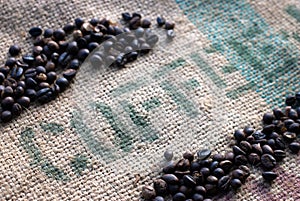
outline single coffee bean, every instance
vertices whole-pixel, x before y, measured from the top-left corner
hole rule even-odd
[[[275,141],[275,148],[278,149],[284,150],[285,149],[285,145],[284,141],[280,138],[276,138]]]
[[[282,161],[286,156],[286,155],[285,151],[281,150],[274,150],[274,158],[278,161]]]
[[[23,96],[19,98],[19,100],[18,98],[16,102],[20,104],[22,107],[27,108],[29,107],[30,103],[30,98],[26,96]]]
[[[141,24],[141,18],[136,16],[137,17],[133,17],[129,22],[129,28],[132,29],[137,29]]]
[[[25,55],[22,57],[23,62],[28,63],[26,64],[32,65],[35,60],[35,58],[31,55],[27,55],[29,54]]]
[[[148,19],[143,19],[141,22],[141,27],[146,28],[150,28],[151,24],[151,21]]]
[[[206,189],[202,186],[199,185],[195,187],[194,190],[195,192],[199,194],[204,195],[206,194]]]
[[[13,96],[13,92],[14,92],[11,86],[5,86],[5,87],[2,91],[1,96],[2,98],[10,96]]]
[[[252,150],[253,152],[259,154],[257,155],[262,155],[263,153],[262,147],[261,147],[260,143],[256,143],[258,144],[252,144]]]
[[[256,139],[254,140],[259,140],[267,138],[266,137],[266,135],[260,131],[256,131],[251,135]]]
[[[274,124],[270,124],[268,125],[264,125],[263,130],[261,132],[267,135],[271,134],[274,130],[275,129],[275,125]]]
[[[132,51],[134,52],[131,52],[127,54],[125,54],[125,58],[126,57],[128,62],[131,62],[136,60],[138,56],[138,53],[136,51]]]
[[[290,95],[286,97],[285,104],[288,106],[293,106],[296,102],[296,97],[292,95]]]
[[[218,167],[219,163],[218,161],[214,161],[209,165],[209,169],[212,171]]]
[[[36,37],[41,35],[42,33],[42,29],[39,27],[33,27],[29,30],[29,34],[33,37]]]
[[[245,178],[249,177],[250,175],[250,170],[247,166],[243,165],[241,165],[240,164],[239,169],[243,171],[244,173]]]
[[[221,168],[226,172],[228,172],[231,168],[233,164],[232,162],[233,160],[234,162],[234,158],[231,162],[230,160],[225,160],[220,162],[219,165],[220,169]]]
[[[63,28],[64,32],[67,34],[69,34],[73,32],[75,28],[75,25],[70,23],[68,24],[66,24]]]
[[[289,148],[292,152],[293,153],[297,154],[299,152],[300,148],[300,144],[297,142],[293,142],[289,144]]]
[[[183,179],[184,186],[185,185],[189,187],[193,187],[196,186],[196,182],[193,177],[194,176],[188,175],[184,175],[182,179]]]
[[[293,109],[291,109],[288,114],[288,117],[294,120],[296,120],[298,117],[297,111]]]
[[[235,161],[234,161],[236,165],[246,165],[248,161],[247,160],[246,156],[244,155],[238,155],[235,157]]]
[[[220,178],[225,175],[225,173],[223,169],[221,168],[217,168],[213,170],[212,175],[218,177],[216,178]]]
[[[13,57],[11,57],[7,59],[5,63],[5,66],[12,67],[15,65],[16,65],[17,60]]]
[[[45,82],[40,82],[38,86],[40,88],[38,89],[46,88],[50,88],[51,87],[49,83]]]
[[[163,172],[167,174],[171,174],[174,173],[174,172],[176,168],[176,164],[172,161],[171,161],[163,168]]]
[[[131,14],[127,12],[120,14],[122,15],[122,19],[127,22],[131,20],[132,18]]]
[[[208,158],[211,154],[211,150],[208,149],[204,149],[197,152],[198,161],[199,160],[204,160]]]
[[[263,123],[266,124],[272,124],[272,122],[275,118],[273,114],[271,113],[265,113],[263,116]]]
[[[254,153],[250,153],[248,156],[248,160],[251,165],[258,165],[260,162],[260,156],[258,154]]]
[[[22,86],[17,86],[15,90],[14,91],[15,97],[21,97],[24,93],[25,90],[24,89]]]
[[[186,200],[186,196],[182,193],[181,192],[177,193],[172,197],[173,201],[185,201]]]
[[[69,82],[66,78],[62,77],[61,77],[59,78],[54,82],[60,87],[61,92],[62,91],[63,91],[68,87],[70,83]]]
[[[2,84],[5,79],[6,76],[1,72],[0,73],[0,84]]]
[[[161,17],[157,17],[156,21],[157,21],[158,26],[163,26],[166,22],[165,18]]]
[[[28,98],[29,97],[31,102],[33,102],[36,98],[36,91],[33,89],[26,89],[25,94]]]
[[[221,177],[218,182],[218,189],[221,189],[219,190],[226,192],[224,191],[228,191],[230,186],[231,178],[231,177],[227,175],[222,177]]]
[[[186,186],[182,185],[179,187],[179,192],[183,193],[184,195],[190,197],[192,194],[192,189]]]
[[[4,110],[3,112],[2,110],[1,117],[2,122],[6,123],[12,120],[12,115],[11,111],[7,110]]]
[[[273,139],[269,139],[267,142],[268,145],[272,148],[276,147],[275,146],[275,140]],[[270,153],[269,152],[269,154],[270,154]]]
[[[281,120],[285,115],[284,114],[281,110],[282,109],[276,108],[274,110],[273,108],[273,113],[275,117],[277,120]]]
[[[80,61],[84,61],[85,59],[89,54],[90,53],[88,49],[80,49],[77,55],[77,56]]]
[[[54,41],[49,41],[47,44],[47,45],[51,51],[55,51],[59,50],[60,47],[58,43]]]
[[[64,40],[65,36],[65,31],[62,29],[58,29],[53,32],[53,36],[56,41],[60,41]]]
[[[243,131],[246,135],[247,136],[248,136],[252,135],[255,130],[254,129],[254,128],[248,126],[246,127],[245,127]]]
[[[161,196],[156,196],[154,199],[154,201],[165,201],[165,199]]]
[[[150,200],[156,197],[156,194],[154,188],[150,186],[143,186],[142,191],[142,197],[147,200]]]
[[[168,184],[168,192],[172,195],[176,194],[179,190],[179,185],[175,184],[175,185],[172,184]]]
[[[22,110],[22,106],[19,104],[18,103],[14,103],[12,107],[11,111],[13,115],[18,116],[21,114]]]
[[[63,77],[64,77],[69,81],[71,81],[76,75],[77,71],[73,69],[67,69],[67,70],[63,72]]]
[[[167,194],[167,184],[164,180],[160,179],[158,179],[154,181],[154,188],[157,195],[161,195],[163,196]]]
[[[6,98],[2,99],[1,103],[1,107],[5,110],[5,109],[10,110],[13,104],[14,104],[14,100],[13,97],[7,96],[9,97],[4,97]]]
[[[286,119],[285,121],[284,119],[284,124],[286,128],[291,127],[289,126],[296,122],[293,121],[295,120],[290,119]]]
[[[213,158],[214,161],[216,161],[220,162],[224,160],[225,160],[225,156],[221,154],[214,154],[212,158]]]
[[[241,141],[245,139],[245,137],[246,137],[244,132],[242,131],[244,130],[238,129],[240,130],[236,130],[234,133],[234,137],[237,141]]]
[[[215,184],[218,183],[218,178],[214,176],[211,175],[207,177],[206,180],[207,182],[211,184]]]
[[[178,184],[179,183],[179,179],[173,174],[166,174],[161,177],[166,183],[171,184]]]
[[[202,167],[200,170],[201,175],[205,177],[209,176],[210,174],[210,172],[209,168],[205,167]]]
[[[181,161],[180,159],[176,165],[176,169],[180,171],[187,171],[190,167],[190,161],[187,159],[181,159]]]
[[[274,172],[270,171],[266,171],[268,172],[263,172],[262,174],[263,178],[267,181],[272,181],[276,179],[278,175]]]
[[[25,82],[27,87],[31,88],[35,88],[37,86],[37,82],[34,78],[30,77],[28,78],[26,78]]]
[[[243,170],[239,169],[236,169],[231,172],[232,178],[236,178],[242,181],[243,179],[244,181],[245,175],[245,174]]]
[[[288,131],[290,132],[297,133],[297,135],[300,131],[300,124],[298,123],[294,123],[292,124],[288,127]]]
[[[175,23],[171,22],[165,22],[165,24],[164,28],[167,30],[174,29],[175,25]]]
[[[204,199],[203,195],[199,194],[197,194],[197,193],[192,196],[192,201],[203,201]]]
[[[53,33],[53,29],[46,29],[44,32],[44,36],[45,38],[49,38],[52,37]]]
[[[207,191],[207,195],[210,196],[216,195],[217,193],[217,185],[215,184],[206,184],[204,185]]]
[[[230,185],[231,183],[231,187],[236,190],[237,189],[241,187],[242,183],[239,179],[232,179]]]
[[[261,157],[261,163],[266,170],[270,170],[274,168],[276,165],[276,160],[272,155],[268,154],[263,154]]]
[[[241,141],[239,145],[239,149],[240,147],[243,151],[247,153],[251,152],[252,148],[252,146],[249,142],[245,141]]]
[[[183,158],[188,159],[191,163],[194,159],[194,154],[192,152],[188,151],[187,151],[183,154]]]
[[[21,49],[20,46],[15,44],[15,45],[10,46],[9,50],[9,54],[12,56],[16,56],[19,55],[20,51],[21,53]]]
[[[233,152],[227,152],[225,155],[225,160],[233,161],[235,156]],[[221,163],[222,163],[222,162],[221,161]],[[220,165],[221,165],[221,164],[220,163]]]
[[[19,80],[22,76],[24,71],[22,67],[15,66],[15,68],[14,66],[11,70],[11,74],[10,72],[11,77],[17,80]]]
[[[272,147],[267,144],[262,146],[262,150],[264,154],[269,154],[273,155],[274,153],[273,149],[271,148]],[[275,141],[274,142],[275,144]]]
[[[212,158],[208,158],[204,160],[199,161],[201,160],[198,160],[199,163],[201,167],[209,167],[213,161],[213,159]]]
[[[286,141],[290,142],[294,141],[297,137],[296,133],[291,132],[287,131],[288,132],[283,133],[283,137]]]
[[[235,155],[246,155],[246,154],[241,148],[236,145],[235,144],[232,148]]]
[[[3,85],[6,86],[11,86],[14,90],[17,86],[17,82],[14,78],[10,77],[8,77],[5,81],[4,79]]]

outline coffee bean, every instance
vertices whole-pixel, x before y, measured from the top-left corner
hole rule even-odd
[[[232,163],[232,162],[234,159],[232,161],[228,160],[221,161],[219,164],[220,168],[221,168],[226,172],[228,172],[231,168],[233,164]]]
[[[173,201],[185,201],[186,200],[186,196],[182,193],[181,192],[177,193],[172,197]]]
[[[261,157],[261,163],[266,170],[270,170],[274,168],[276,165],[276,160],[272,155],[268,154],[263,154]]]
[[[154,181],[154,188],[157,195],[164,195],[162,196],[166,195],[167,191],[167,184],[164,180],[160,179],[158,179]]]
[[[156,21],[157,21],[158,26],[163,26],[166,22],[165,18],[161,17],[157,17]]]
[[[254,140],[259,140],[267,138],[266,137],[266,135],[260,131],[256,131],[251,135],[256,139]]]
[[[284,117],[285,116],[283,112],[282,113],[281,109],[277,108],[274,108],[273,111],[273,113],[275,117],[277,120],[281,120],[283,116]]]
[[[273,114],[271,113],[265,113],[263,116],[263,123],[266,124],[272,124],[272,122],[275,118]]]
[[[148,19],[143,19],[141,22],[141,27],[146,28],[150,28],[151,24],[151,21]]]
[[[127,22],[131,20],[132,18],[131,14],[127,12],[121,14],[123,19],[123,20]]]
[[[183,183],[187,186],[189,187],[193,187],[196,186],[196,182],[192,176],[190,175],[184,175],[182,179],[183,179]]]
[[[288,131],[294,133],[298,133],[296,134],[300,133],[300,124],[298,123],[294,123],[292,124],[288,127]]]
[[[294,141],[297,137],[296,133],[290,132],[286,131],[288,132],[283,133],[283,137],[286,141],[290,142]]]
[[[160,196],[156,196],[154,199],[154,201],[165,201],[165,199],[164,198]]]
[[[249,177],[250,175],[250,170],[247,166],[243,165],[241,165],[240,164],[239,169],[243,171],[244,173],[245,178]]]
[[[231,177],[227,175],[222,177],[221,177],[218,182],[218,189],[220,189],[222,191],[228,191],[230,186],[231,178]]]
[[[50,88],[51,87],[49,83],[45,82],[40,82],[38,86],[40,88],[38,89],[46,88]]]
[[[285,102],[287,106],[293,106],[296,102],[296,97],[292,95],[288,95],[290,96],[287,96]]]
[[[287,128],[294,123],[295,123],[294,120],[290,119],[286,119],[285,121],[284,119],[284,124],[286,128]]]
[[[235,155],[246,155],[246,153],[240,148],[236,145],[235,144],[232,148]]]
[[[90,53],[88,49],[80,49],[77,55],[78,60],[82,61],[86,60],[85,59],[89,54]]]
[[[19,46],[15,44],[15,45],[10,46],[9,50],[9,54],[12,56],[17,56],[21,51],[21,50],[20,46]]]
[[[58,29],[53,32],[53,36],[56,41],[60,41],[64,40],[65,36],[65,31],[62,29]]]
[[[2,91],[1,96],[2,98],[10,96],[13,96],[13,92],[14,92],[11,86],[6,86]]]
[[[214,161],[216,161],[220,162],[224,160],[225,160],[225,156],[221,154],[214,154],[212,158],[213,158]]]
[[[285,144],[281,138],[276,138],[275,141],[275,148],[278,149],[284,150],[285,148]]]
[[[34,78],[30,77],[28,78],[26,78],[25,82],[27,87],[31,88],[35,88],[37,86],[37,82]]]
[[[241,141],[239,145],[239,148],[243,150],[244,152],[248,153],[252,150],[252,146],[249,142],[245,141]]]
[[[274,172],[270,171],[266,171],[268,172],[263,172],[262,174],[263,178],[267,181],[272,181],[276,179],[278,175]]]
[[[209,176],[210,174],[210,172],[209,168],[205,167],[202,167],[200,170],[201,175],[205,177]]]
[[[139,54],[135,51],[131,52],[125,55],[127,59],[128,62],[131,62],[137,59],[138,55]]]
[[[176,194],[179,190],[179,186],[177,184],[173,185],[174,184],[168,184],[168,192],[172,195]]]
[[[28,108],[30,104],[30,98],[26,96],[23,96],[19,98],[19,100],[18,98],[16,102],[18,103],[23,107]]]
[[[69,34],[74,31],[75,27],[75,25],[70,23],[68,24],[66,24],[63,28],[64,32],[68,34]]]
[[[68,53],[66,52],[63,53],[59,56],[58,63],[62,66],[64,67],[67,66],[68,63],[70,58]]]
[[[207,195],[210,196],[216,195],[217,193],[217,185],[215,184],[205,184],[204,187],[205,187],[207,191]]]
[[[267,135],[271,134],[274,130],[275,129],[275,125],[271,124],[267,125],[264,126],[262,132],[261,130],[262,133]]]
[[[204,160],[199,161],[201,160],[198,160],[198,161],[202,168],[203,167],[209,167],[213,161],[213,159],[212,158],[208,158]]]
[[[36,37],[41,35],[42,33],[42,29],[39,27],[33,27],[29,30],[29,34],[33,37]]]
[[[247,162],[247,159],[245,155],[238,155],[235,157],[235,161],[234,161],[236,165],[243,165],[247,164],[248,160]]]
[[[289,148],[292,152],[293,153],[297,154],[299,152],[300,148],[300,144],[297,142],[293,142],[289,144]]]
[[[147,200],[151,200],[151,199],[155,198],[156,194],[154,188],[150,186],[143,186],[142,191],[142,197]]]
[[[237,189],[241,187],[242,183],[239,179],[232,179],[230,183],[232,188],[236,190]]]
[[[278,161],[282,161],[286,156],[286,155],[285,151],[281,150],[274,150],[274,158]]]
[[[235,156],[233,152],[227,152],[225,155],[225,160],[233,161]],[[220,164],[221,166],[222,161]]]
[[[175,25],[175,23],[171,22],[165,22],[165,24],[164,28],[167,30],[174,29]]]
[[[179,192],[183,193],[185,196],[190,197],[192,194],[192,189],[186,186],[182,185],[179,187]]]
[[[209,169],[212,171],[218,167],[219,163],[218,161],[214,161],[209,165]]]
[[[141,18],[137,16],[133,17],[129,22],[129,28],[132,29],[137,29],[141,24]]]
[[[204,149],[197,152],[198,161],[199,160],[204,160],[208,158],[211,154],[211,150],[208,149]]]
[[[51,51],[55,51],[59,50],[60,47],[58,43],[54,41],[49,41],[47,44],[47,45]]]
[[[197,193],[192,196],[192,201],[203,201],[204,197],[202,196],[204,195],[198,194]]]
[[[166,174],[161,177],[166,183],[171,184],[178,184],[179,181],[177,177],[173,174]]]
[[[2,122],[6,123],[12,120],[12,115],[11,111],[7,110],[4,110],[3,112],[2,110],[1,117]]]
[[[181,161],[180,159],[176,165],[176,169],[180,171],[187,171],[190,167],[190,161],[187,159],[181,159]]]
[[[45,38],[49,38],[52,37],[53,33],[53,29],[46,29],[44,32],[44,36]]]
[[[294,120],[296,120],[298,117],[297,111],[293,109],[291,109],[288,114],[288,117]]]
[[[66,78],[62,77],[58,78],[55,82],[60,88],[61,91],[63,91],[69,86],[69,82]]]
[[[63,77],[64,77],[69,81],[71,81],[76,75],[77,71],[73,69],[67,69],[67,70],[63,72]]]
[[[36,91],[33,89],[26,89],[25,94],[28,98],[29,97],[31,102],[33,102],[36,98]]]
[[[188,159],[190,162],[194,160],[194,154],[189,151],[187,151],[183,154],[183,158]]]
[[[15,96],[17,97],[21,97],[24,93],[25,90],[24,89],[22,86],[17,86],[17,87],[14,91]]]
[[[275,147],[275,140],[273,139],[269,139],[267,142],[268,145],[273,148]],[[269,154],[270,154],[270,153],[269,152]]]
[[[7,96],[9,97],[4,97],[6,98],[2,99],[1,103],[1,107],[5,110],[5,109],[10,110],[13,104],[14,104],[14,100],[13,97]]]
[[[260,143],[256,144],[252,144],[252,150],[253,152],[259,154],[257,155],[262,155],[263,153],[262,147],[261,147]]]
[[[237,141],[241,141],[245,139],[245,137],[246,137],[244,132],[242,131],[244,130],[238,129],[240,130],[236,130],[234,133],[234,137]]]
[[[254,153],[250,153],[248,156],[248,160],[251,165],[256,165],[260,163],[260,156],[258,154]]]
[[[218,177],[216,178],[220,178],[225,175],[225,173],[223,169],[221,168],[217,168],[213,170],[212,175]]]
[[[18,116],[21,114],[22,110],[22,106],[19,104],[18,103],[14,103],[12,107],[11,111],[13,115]]]
[[[27,54],[29,55],[24,55],[22,58],[22,60],[26,63],[30,65],[32,65],[35,60],[35,58],[31,55]]]
[[[17,60],[13,57],[11,57],[7,59],[5,63],[5,66],[12,67],[16,64]]]
[[[215,184],[218,183],[218,178],[214,176],[211,175],[207,177],[206,180],[207,182],[211,184]]]
[[[19,80],[22,76],[24,71],[22,67],[18,67],[16,66],[11,69],[11,74],[10,72],[11,77],[17,80]]]
[[[269,154],[273,155],[274,153],[273,149],[268,145],[263,145],[262,148],[263,153],[265,154]],[[275,144],[275,141],[274,142]]]
[[[244,181],[245,175],[245,174],[243,170],[239,169],[236,169],[231,172],[232,178],[236,178],[242,181],[243,179]]]

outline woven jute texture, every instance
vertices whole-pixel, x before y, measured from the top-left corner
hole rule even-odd
[[[140,193],[143,185],[152,184],[153,178],[157,178],[164,162],[163,154],[166,149],[174,150],[175,160],[179,159],[185,150],[196,151],[202,148],[210,148],[215,153],[223,153],[229,149],[234,130],[249,125],[260,128],[262,115],[274,107],[283,107],[284,97],[299,89],[300,23],[300,2],[296,0],[185,0],[142,0],[63,1],[0,0],[0,17],[1,21],[0,36],[1,61],[5,61],[7,51],[10,45],[17,43],[23,47],[22,53],[29,52],[31,46],[28,31],[32,25],[44,28],[59,28],[80,16],[87,20],[93,17],[106,17],[118,23],[122,12],[138,12],[152,20],[154,24],[157,16],[161,15],[176,23],[176,37],[171,41],[167,40],[164,31],[155,29],[160,39],[158,45],[147,55],[117,71],[95,69],[88,62],[84,63],[71,87],[54,101],[44,105],[33,105],[18,118],[0,127],[0,200],[141,200]],[[299,164],[300,156],[287,153],[287,157],[275,169],[279,176],[272,185],[264,183],[259,169],[252,168],[252,173],[240,190],[219,198],[218,200],[261,200],[265,201],[280,200],[300,200],[300,175]]]

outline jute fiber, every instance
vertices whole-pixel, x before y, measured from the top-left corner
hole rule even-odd
[[[123,1],[118,0],[88,1],[28,1],[1,1],[0,58],[4,63],[9,46],[16,43],[23,47],[22,53],[29,52],[31,46],[28,31],[32,26],[57,29],[79,17],[83,17],[87,20],[93,17],[106,17],[118,23],[122,12],[138,12],[151,19],[160,39],[158,45],[147,55],[119,70],[98,70],[85,61],[70,88],[55,100],[45,105],[34,104],[18,118],[7,124],[1,125],[0,154],[0,200],[140,200],[141,187],[146,184],[152,184],[154,178],[158,177],[164,161],[163,154],[166,149],[172,149],[177,160],[185,150],[196,151],[202,148],[210,148],[215,153],[223,153],[228,150],[231,143],[234,130],[250,125],[260,129],[262,115],[274,107],[283,107],[285,96],[299,90],[300,22],[300,2],[296,0],[231,0],[174,1],[169,0]],[[261,177],[260,170],[253,168],[252,173],[240,190],[235,193],[232,192],[218,200],[261,200],[265,201],[280,200],[300,200],[300,184],[299,155],[288,154],[275,170],[280,175],[272,185],[266,184]],[[155,19],[161,15],[176,23],[176,37],[171,41],[167,40],[164,31],[156,28]]]

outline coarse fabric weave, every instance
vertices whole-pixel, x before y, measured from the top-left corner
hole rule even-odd
[[[299,90],[300,22],[300,2],[296,0],[150,0],[143,1],[133,0],[66,1],[1,0],[0,21],[0,46],[1,50],[0,59],[4,64],[9,46],[16,43],[23,47],[22,53],[30,52],[31,42],[28,31],[33,26],[58,29],[80,16],[87,20],[93,17],[106,17],[118,23],[122,12],[139,12],[155,24],[156,17],[162,15],[168,20],[176,22],[176,37],[171,41],[166,39],[165,32],[153,26],[160,39],[158,45],[147,55],[128,65],[125,69],[101,71],[92,67],[88,62],[84,63],[71,87],[52,102],[42,105],[34,104],[18,118],[9,123],[1,125],[0,154],[0,200],[107,200],[111,201],[141,200],[141,189],[144,184],[152,184],[154,178],[158,177],[164,163],[163,154],[166,149],[173,149],[176,161],[187,149],[194,152],[203,148],[210,148],[215,153],[223,153],[229,150],[234,130],[250,125],[260,129],[262,115],[274,107],[283,107],[285,96]],[[300,173],[299,164],[300,156],[287,153],[287,157],[274,169],[280,175],[271,185],[264,182],[259,169],[252,168],[252,173],[240,190],[219,198],[218,200],[276,201],[281,200],[300,200]]]

